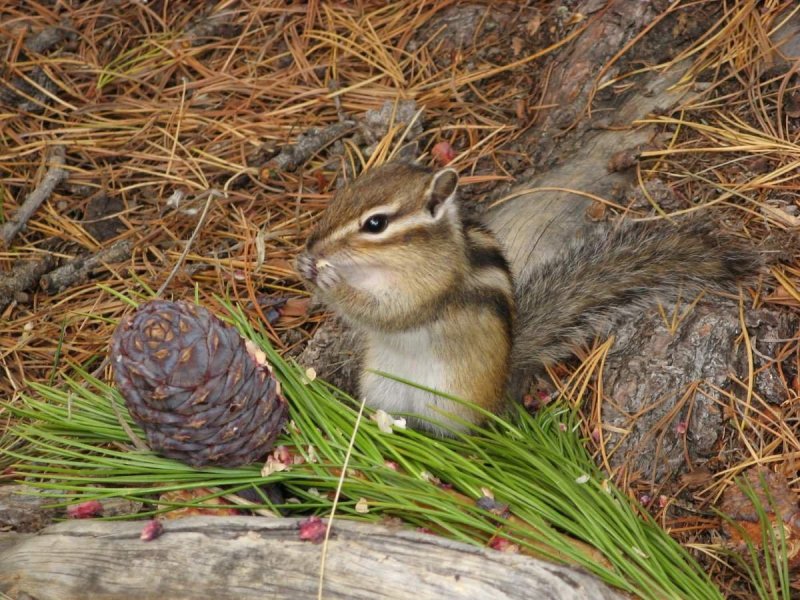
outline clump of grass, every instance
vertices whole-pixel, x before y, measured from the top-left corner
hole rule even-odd
[[[605,478],[581,445],[577,413],[566,405],[556,403],[533,417],[521,410],[513,421],[494,418],[490,425],[451,439],[436,439],[408,429],[384,434],[373,420],[363,419],[357,431],[337,510],[341,518],[375,522],[388,517],[461,541],[484,546],[501,537],[524,552],[585,568],[612,585],[643,598],[677,597],[716,598],[721,596],[691,557],[636,505]],[[58,505],[116,496],[144,502],[143,517],[174,509],[176,504],[162,504],[160,494],[181,489],[211,488],[217,497],[253,489],[262,498],[248,507],[292,514],[328,514],[356,421],[358,403],[322,380],[310,380],[301,367],[283,359],[269,343],[266,331],[253,327],[241,309],[230,308],[230,320],[242,334],[265,350],[290,404],[290,422],[279,442],[302,461],[264,477],[259,464],[233,469],[208,467],[200,470],[132,447],[126,428],[141,436],[117,390],[77,366],[61,388],[36,383],[18,405],[8,407],[21,421],[13,433],[26,443],[24,449],[11,451],[16,475],[33,483]],[[275,505],[261,489],[266,484],[282,484],[290,501]],[[508,507],[508,512],[478,501],[487,496]]]

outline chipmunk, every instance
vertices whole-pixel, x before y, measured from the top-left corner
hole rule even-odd
[[[444,435],[483,422],[487,414],[502,411],[511,373],[542,371],[546,365],[568,357],[573,348],[610,329],[621,317],[684,293],[706,289],[731,290],[760,265],[756,253],[727,236],[718,243],[706,226],[697,222],[634,224],[588,234],[573,241],[565,250],[528,272],[523,280],[514,281],[500,242],[483,224],[460,209],[457,196],[458,172],[449,168],[435,171],[410,163],[391,163],[372,169],[338,192],[325,210],[297,260],[297,270],[308,286],[345,321],[365,334],[365,347],[359,387],[369,406],[391,413],[410,413],[412,426]],[[457,399],[473,402],[474,409]]]

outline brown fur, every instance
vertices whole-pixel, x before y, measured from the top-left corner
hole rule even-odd
[[[429,346],[419,349],[418,367],[411,368],[411,380],[416,370],[422,383],[494,411],[499,411],[509,369],[514,312],[513,285],[508,266],[496,241],[481,224],[463,219],[454,200],[445,198],[435,221],[431,215],[431,196],[439,193],[447,197],[456,184],[454,176],[435,181],[432,171],[407,164],[391,164],[375,169],[337,194],[324,214],[298,263],[310,286],[346,320],[364,331],[367,344],[365,367],[401,375],[416,351],[407,349],[408,339]],[[412,411],[433,418],[441,418],[430,406],[475,423],[481,416],[450,400],[430,396],[415,404]],[[389,227],[382,236],[371,236],[358,228],[376,207],[397,206],[391,217],[398,223],[396,232]],[[387,285],[364,289],[357,279],[370,273],[388,280]],[[313,265],[321,264],[342,276],[332,284],[323,282]],[[407,403],[367,397],[374,407],[407,407]],[[366,370],[362,382],[362,391],[381,385]],[[432,383],[426,379],[438,370],[426,362],[447,365]],[[418,222],[401,223],[404,217],[418,218]],[[414,423],[426,427],[422,420]]]
[[[515,285],[496,238],[479,223],[462,216],[451,195],[442,205],[430,202],[433,194],[449,195],[456,183],[452,171],[441,177],[422,167],[396,162],[374,169],[338,193],[323,215],[297,265],[309,283],[341,316],[367,334],[367,368],[391,372],[393,366],[415,374],[436,388],[495,412],[500,410],[510,370],[531,371],[563,358],[577,345],[609,330],[618,320],[659,301],[673,301],[679,294],[694,295],[706,287],[730,291],[761,264],[754,251],[728,237],[716,237],[710,229],[698,223],[629,225],[606,232],[585,234],[559,255],[537,267]],[[362,382],[370,404],[435,417],[439,408],[475,423],[482,420],[479,414],[431,395],[403,396],[405,388],[386,387],[366,370]],[[365,233],[358,228],[380,206],[394,206],[389,228],[379,236]],[[407,345],[419,344],[419,362]],[[420,426],[441,431],[419,420]]]

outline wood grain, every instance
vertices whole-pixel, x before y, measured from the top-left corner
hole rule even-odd
[[[304,599],[316,597],[322,545],[299,541],[297,520],[250,517],[197,517],[165,522],[165,531],[158,539],[145,543],[138,538],[145,522],[67,521],[47,528],[38,535],[23,539],[0,554],[0,590],[12,598],[32,596],[38,600],[147,600],[212,598],[216,600]],[[623,597],[586,573],[519,555],[478,548],[426,534],[351,522],[336,522],[328,549],[324,594],[326,600],[427,599],[527,598],[570,600],[611,600]]]

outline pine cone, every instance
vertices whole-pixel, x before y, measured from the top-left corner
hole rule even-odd
[[[254,462],[266,456],[287,417],[287,405],[268,366],[259,364],[248,351],[244,340],[234,327],[224,324],[206,309],[191,303],[155,300],[143,305],[132,315],[121,322],[114,333],[111,346],[111,359],[118,388],[125,398],[129,412],[145,431],[149,445],[154,451],[196,467],[205,465],[236,466]]]

